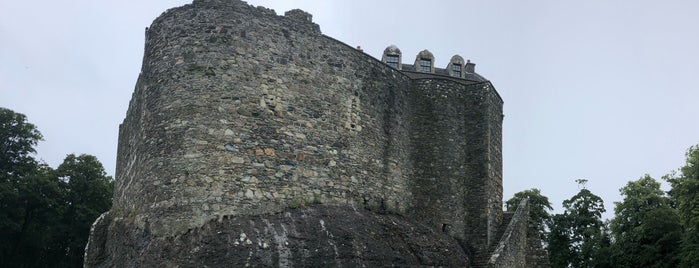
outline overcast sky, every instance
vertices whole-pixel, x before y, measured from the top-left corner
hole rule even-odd
[[[505,102],[503,144],[505,200],[521,189],[538,188],[553,202],[559,213],[562,201],[579,191],[575,179],[588,178],[587,188],[603,198],[609,212],[613,211],[613,201],[620,201],[619,188],[647,173],[657,179],[683,165],[685,150],[699,141],[699,1],[601,1],[526,1],[516,0],[494,1],[247,1],[274,9],[279,14],[298,7],[313,14],[323,33],[353,46],[360,45],[367,53],[379,59],[384,47],[395,43],[402,51],[405,61],[410,62],[421,49],[429,49],[436,57],[436,66],[444,67],[455,53],[476,63],[476,72],[491,80]],[[110,175],[114,175],[118,128],[125,115],[141,65],[144,43],[144,29],[166,9],[186,4],[191,1],[92,1],[84,0],[32,1],[0,0],[0,106],[25,114],[45,136],[38,146],[38,157],[56,168],[68,153],[97,155]]]

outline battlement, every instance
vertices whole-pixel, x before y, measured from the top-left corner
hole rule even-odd
[[[502,100],[490,82],[475,72],[473,63],[455,54],[445,69],[434,68],[434,56],[427,49],[418,53],[413,64],[403,64],[400,49],[389,45],[380,61],[362,52],[321,34],[311,15],[301,10],[292,10],[279,17],[273,10],[252,7],[240,1],[195,0],[193,4],[169,10],[155,20],[148,30],[143,67],[124,121],[120,127],[114,206],[114,214],[132,218],[135,224],[160,237],[182,234],[212,220],[230,216],[267,214],[310,203],[345,205],[407,215],[462,241],[475,251],[481,251],[499,240],[494,235],[502,220]]]

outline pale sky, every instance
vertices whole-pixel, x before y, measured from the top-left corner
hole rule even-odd
[[[699,8],[699,1],[601,1],[527,1],[515,0],[493,1],[255,1],[247,2],[275,9],[278,14],[297,7],[310,12],[325,34],[353,46],[360,45],[367,53],[379,59],[384,47],[395,44],[402,50],[405,61],[409,63],[420,50],[428,49],[435,55],[436,65],[443,68],[455,53],[476,63],[476,72],[491,80],[504,100],[503,150],[504,170],[504,198],[509,199],[514,192],[539,187],[560,213],[561,202],[579,191],[574,179],[589,179],[588,189],[603,198],[610,218],[614,202],[622,200],[617,189],[647,173],[657,179],[684,164],[686,148],[699,143]],[[124,119],[141,65],[144,43],[144,29],[165,10],[192,1],[90,1],[86,0],[28,1],[0,0],[0,106],[25,114],[45,136],[38,146],[38,157],[56,168],[69,153],[96,155],[110,175],[114,174],[119,123]]]

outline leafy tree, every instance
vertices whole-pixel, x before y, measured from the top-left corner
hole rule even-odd
[[[16,266],[15,261],[26,252],[37,253],[36,249],[42,247],[42,239],[34,239],[34,237],[44,238],[34,232],[37,220],[44,218],[49,218],[50,211],[51,197],[55,195],[57,189],[47,176],[47,167],[39,165],[32,155],[35,151],[34,147],[42,137],[40,133],[33,124],[27,122],[25,115],[17,113],[5,108],[0,108],[0,236],[3,243],[0,243],[0,263],[10,266]]]
[[[550,225],[549,223],[550,229],[548,237],[548,245],[549,257],[552,267],[568,267],[569,261],[573,259],[572,243],[571,236],[572,237],[569,219],[565,214],[556,214],[551,217]]]
[[[35,153],[34,146],[42,139],[42,135],[34,125],[26,121],[26,116],[8,109],[0,107],[0,178],[3,182],[7,182],[13,177],[20,177],[24,174],[33,170],[35,167],[36,162],[31,154]]]
[[[63,246],[64,257],[62,261],[66,264],[82,266],[84,248],[87,242],[91,225],[100,214],[110,209],[113,190],[113,179],[107,175],[101,163],[93,156],[84,154],[77,156],[69,154],[55,171],[56,177],[60,180],[65,193],[64,208],[61,225],[63,229],[60,236],[60,242]]]
[[[647,175],[636,181],[632,181],[619,190],[624,197],[623,202],[616,202],[615,215],[611,222],[611,229],[615,242],[613,248],[613,261],[616,267],[677,267],[679,263],[679,247],[682,229],[677,211],[670,206],[670,201],[660,188],[660,183]]]
[[[54,238],[54,234],[52,230],[55,226],[60,215],[62,194],[56,179],[52,176],[50,167],[42,164],[33,172],[23,177],[16,185],[16,191],[17,195],[7,201],[13,208],[7,211],[12,215],[6,219],[10,226],[3,230],[3,235],[7,237],[5,248],[2,254],[5,262],[17,267],[33,267],[50,266],[50,263],[44,262],[47,257],[46,253]]]
[[[695,267],[699,262],[699,144],[689,148],[686,154],[686,165],[680,168],[680,174],[670,174],[665,178],[671,185],[670,195],[677,207],[684,230],[681,247],[681,266],[686,267]]]
[[[584,188],[578,193],[569,199],[563,202],[564,213],[554,215],[550,225],[549,248],[550,259],[553,267],[594,267],[598,266],[598,257],[604,250],[605,243],[608,238],[605,234],[605,225],[601,219],[602,215],[605,211],[603,200],[598,196]],[[579,180],[578,183],[584,185],[588,180]]]
[[[0,267],[81,267],[84,247],[88,239],[90,224],[103,212],[110,208],[113,189],[113,179],[107,176],[101,164],[93,155],[69,155],[55,171],[45,164],[37,162],[32,155],[35,151],[34,147],[42,137],[34,125],[27,122],[25,116],[4,108],[0,108],[0,175],[0,242]]]
[[[542,239],[546,239],[547,230],[546,227],[551,218],[549,211],[553,209],[547,197],[542,195],[539,189],[534,188],[515,193],[514,196],[505,203],[508,211],[514,211],[522,199],[529,199],[530,215],[530,224],[535,227]]]

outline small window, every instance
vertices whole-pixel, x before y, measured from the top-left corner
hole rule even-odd
[[[420,71],[423,72],[431,72],[431,60],[429,59],[420,59]]]
[[[398,67],[399,56],[397,55],[386,55],[386,63],[390,66],[397,69]]]
[[[452,76],[459,77],[461,77],[461,65],[459,64],[452,64]]]

